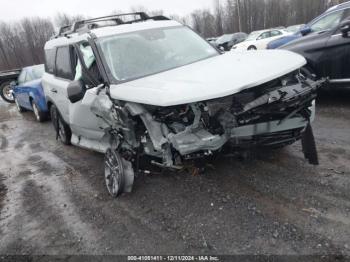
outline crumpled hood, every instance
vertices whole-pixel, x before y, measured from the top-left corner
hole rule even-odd
[[[246,89],[257,86],[287,74],[302,67],[306,64],[306,60],[301,56],[291,52],[282,50],[264,50],[262,51],[240,51],[230,52],[191,64],[167,71],[117,85],[111,85],[110,92],[112,98],[119,100],[158,106],[171,106],[215,99],[231,95]]]

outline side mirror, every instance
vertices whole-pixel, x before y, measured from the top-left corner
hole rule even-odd
[[[342,33],[343,37],[349,37],[350,27],[350,20],[345,20],[347,21],[343,21],[340,26],[340,30]]]
[[[77,80],[70,83],[67,88],[67,92],[68,98],[71,102],[71,103],[75,103],[81,100],[84,96],[86,89],[84,84],[83,81],[79,80]]]
[[[306,26],[300,30],[300,32],[302,36],[306,36],[306,35],[311,33],[312,31],[310,27]]]

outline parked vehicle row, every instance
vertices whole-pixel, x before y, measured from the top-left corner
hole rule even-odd
[[[214,44],[220,49],[223,49],[223,51],[230,51],[233,46],[242,42],[246,40],[248,36],[247,34],[242,32],[237,32],[239,33],[230,34],[226,34],[216,39]]]
[[[246,40],[240,43],[233,46],[231,50],[251,50],[266,49],[269,42],[273,40],[281,38],[281,37],[289,35],[293,33],[287,31],[283,29],[269,29],[267,30],[255,31],[250,34],[249,35]]]
[[[329,9],[324,13],[314,19],[292,35],[286,36],[282,38],[276,40],[269,43],[267,47],[269,49],[275,49],[291,42],[298,39],[311,34],[321,34],[328,31],[332,30],[338,27],[344,20],[348,20],[350,17],[350,2],[346,2],[335,6]]]

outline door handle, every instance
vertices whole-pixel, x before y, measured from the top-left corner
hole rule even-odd
[[[54,93],[57,93],[57,90],[53,88],[50,90],[50,91]]]

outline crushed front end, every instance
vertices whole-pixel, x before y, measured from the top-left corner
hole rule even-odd
[[[137,149],[130,147],[142,147],[143,153],[159,159],[153,162],[160,166],[180,168],[183,160],[205,157],[219,151],[226,145],[239,149],[243,148],[248,149],[259,147],[280,147],[291,144],[300,139],[307,126],[313,121],[315,114],[315,99],[317,95],[317,89],[321,86],[323,81],[312,81],[306,78],[297,71],[275,80],[252,88],[246,89],[239,93],[227,97],[185,105],[169,107],[158,107],[133,103],[117,104],[118,112],[126,116],[120,118],[128,119],[126,114],[130,114],[133,120],[133,124],[129,123],[122,131],[125,143],[121,145],[134,151]]]
[[[133,181],[133,172],[139,170],[139,158],[145,155],[153,157],[152,164],[165,168],[181,169],[187,160],[201,159],[221,151],[226,145],[232,150],[249,150],[260,147],[277,148],[291,144],[301,139],[305,156],[313,164],[317,164],[317,154],[310,123],[315,119],[315,102],[317,91],[322,85],[324,81],[313,81],[305,77],[297,71],[275,80],[252,88],[248,88],[236,94],[227,97],[178,106],[163,107],[111,100],[102,99],[95,104],[94,110],[109,126],[106,130],[111,136],[111,150],[120,154],[124,166],[127,166],[129,181]],[[132,182],[125,186],[124,192],[131,191]]]

